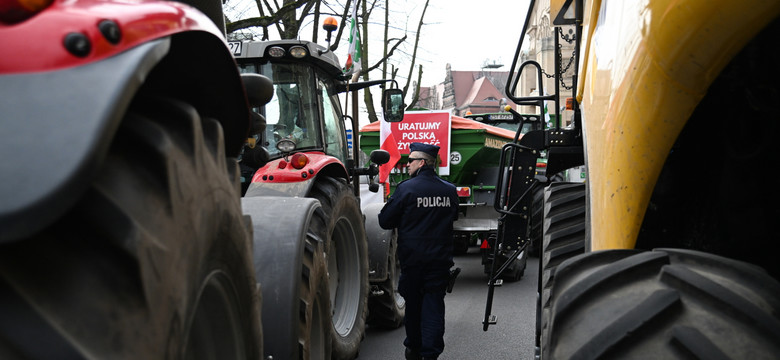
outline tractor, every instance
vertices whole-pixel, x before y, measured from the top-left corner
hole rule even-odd
[[[315,250],[312,262],[325,264],[327,286],[314,299],[321,304],[320,319],[330,319],[325,326],[311,326],[308,331],[320,333],[311,336],[331,344],[333,359],[351,359],[356,357],[367,323],[394,328],[401,326],[406,303],[396,290],[399,272],[395,251],[396,238],[393,231],[379,228],[377,216],[382,204],[369,204],[362,209],[360,202],[360,176],[367,176],[374,192],[379,188],[373,179],[378,173],[378,166],[389,161],[389,154],[383,150],[372,151],[368,165],[360,167],[359,138],[351,147],[347,139],[347,128],[358,129],[357,91],[372,86],[383,86],[383,104],[402,103],[402,91],[386,80],[352,82],[342,69],[337,56],[327,48],[312,42],[299,40],[247,41],[230,42],[238,68],[244,76],[262,76],[272,83],[273,92],[269,103],[252,109],[265,121],[250,134],[251,146],[246,146],[241,161],[245,181],[243,202],[262,212],[251,214],[263,219],[262,228],[255,231],[266,237],[269,248],[258,252],[264,254],[260,263],[273,264],[280,248],[300,246],[313,249],[322,248],[320,261]],[[270,333],[290,315],[286,312],[274,313],[278,307],[290,302],[289,296],[270,300],[266,295],[263,309],[265,338],[277,335]],[[308,271],[298,271],[299,276],[280,277],[273,272],[259,273],[259,282],[265,287],[289,289],[295,293],[297,282],[310,283]],[[289,207],[288,202],[302,199],[318,203],[318,207],[304,211]],[[403,118],[403,107],[385,108],[384,118],[399,121]],[[353,98],[352,116],[345,115],[340,103]],[[277,341],[266,339],[266,346],[276,347]],[[315,285],[305,285],[309,292],[319,291]]]
[[[0,357],[15,359],[90,358],[113,359],[262,359],[261,288],[256,281],[253,254],[252,220],[242,212],[238,158],[253,121],[244,83],[227,44],[220,0],[189,4],[161,1],[65,0],[32,1],[10,0],[0,6],[0,148],[4,160],[0,166],[0,308]],[[246,81],[262,87],[255,78]]]
[[[771,252],[778,237],[772,221],[778,216],[779,190],[762,176],[744,176],[730,169],[771,169],[780,164],[772,137],[779,125],[774,98],[780,92],[777,72],[771,71],[780,59],[774,41],[780,34],[780,2],[770,1],[614,1],[552,0],[548,3],[531,0],[505,91],[513,103],[542,109],[545,102],[554,102],[557,116],[563,88],[571,90],[571,116],[567,125],[526,133],[520,140],[503,147],[500,164],[503,168],[496,186],[502,202],[495,204],[507,217],[507,235],[497,241],[520,247],[538,237],[540,247],[536,341],[538,359],[718,358],[722,359],[775,358],[780,351],[780,267]],[[543,184],[533,179],[537,153],[546,151],[548,175],[585,164],[585,181]],[[543,69],[537,59],[524,59],[524,42],[531,37],[554,48],[554,69]],[[511,228],[524,228],[535,211],[541,211],[541,232],[515,237]],[[543,74],[552,73],[555,81],[552,95],[528,96],[518,85],[534,83],[538,94],[545,94]],[[483,329],[498,323],[491,310],[494,285],[490,284]],[[571,57],[562,53],[562,42],[573,42]],[[542,185],[544,196],[538,205],[531,195]]]

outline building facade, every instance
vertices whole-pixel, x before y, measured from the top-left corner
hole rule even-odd
[[[536,61],[541,66],[543,79],[540,87],[536,70],[531,67],[526,67],[516,88],[515,96],[538,96],[540,88],[545,96],[555,92],[555,61],[559,61],[563,75],[559,84],[559,101],[560,107],[565,107],[567,97],[572,97],[574,66],[574,43],[575,31],[574,26],[563,26],[558,37],[559,46],[561,50],[561,57],[555,58],[555,30],[551,27],[552,23],[550,15],[550,0],[537,0],[532,13],[518,65],[530,60]],[[541,113],[536,107],[530,106],[521,106],[520,113]],[[573,112],[562,110],[563,126],[567,126]],[[548,109],[552,114],[554,111],[553,106],[548,103]]]
[[[503,107],[507,102],[503,94],[508,76],[508,72],[504,71],[483,70],[479,71],[455,71],[451,69],[451,64],[447,64],[445,81],[432,87],[421,87],[419,99],[414,107],[432,110],[449,110],[453,115],[463,116],[469,113],[485,113],[504,112]],[[512,108],[516,108],[515,104],[509,104]]]
[[[523,62],[531,60],[536,61],[542,69],[542,81],[541,85],[535,68],[526,65],[517,84],[509,79],[509,71],[496,71],[489,69],[478,71],[454,71],[448,63],[446,70],[446,78],[443,82],[434,86],[420,88],[420,96],[414,107],[433,110],[450,110],[453,115],[462,116],[471,113],[503,112],[505,102],[521,113],[538,114],[543,111],[534,106],[518,106],[511,101],[507,101],[505,93],[507,81],[511,81],[510,85],[515,89],[515,96],[537,96],[541,87],[543,95],[555,92],[555,62],[559,60],[563,75],[559,87],[559,107],[565,107],[567,97],[572,97],[574,66],[574,26],[563,26],[559,38],[559,45],[561,49],[561,57],[555,58],[555,32],[551,25],[550,0],[537,0],[535,8],[532,13],[523,47],[515,72]],[[572,112],[561,110],[564,126],[568,125]],[[547,104],[549,113],[554,113],[554,106],[551,102]],[[521,14],[527,13],[522,9]]]

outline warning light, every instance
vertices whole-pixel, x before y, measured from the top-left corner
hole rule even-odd
[[[332,32],[336,30],[338,28],[338,24],[337,20],[333,17],[327,17],[323,22],[323,28],[327,33],[326,40],[330,45],[332,34]]]
[[[338,24],[337,20],[333,17],[327,17],[323,22],[323,29],[330,32],[330,31],[334,31],[338,28]]]

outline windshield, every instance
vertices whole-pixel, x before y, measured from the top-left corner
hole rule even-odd
[[[263,145],[269,152],[272,158],[280,156],[280,152],[276,147],[276,142],[284,138],[294,141],[297,149],[322,149],[321,132],[319,124],[319,111],[314,73],[310,67],[293,64],[276,64],[266,63],[257,68],[254,64],[241,65],[241,72],[254,72],[262,74],[268,77],[273,81],[274,95],[270,102],[260,109],[254,109],[265,117],[267,125],[261,141]]]

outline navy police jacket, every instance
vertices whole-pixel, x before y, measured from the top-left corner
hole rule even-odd
[[[423,167],[419,171],[417,176],[401,182],[378,215],[380,226],[385,229],[398,228],[398,241],[397,254],[402,268],[430,265],[448,268],[454,265],[453,258],[453,223],[458,217],[458,196],[454,185],[438,177],[430,167]]]

